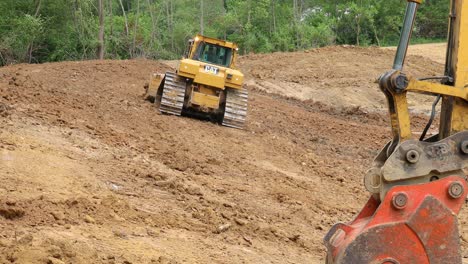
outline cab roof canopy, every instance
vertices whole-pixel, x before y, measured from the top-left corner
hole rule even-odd
[[[195,40],[196,42],[201,41],[208,43],[233,49],[237,49],[238,47],[238,45],[232,42],[227,41],[214,38],[207,37],[199,34],[197,34],[195,38]]]

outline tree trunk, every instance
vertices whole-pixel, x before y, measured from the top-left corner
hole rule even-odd
[[[98,0],[98,4],[99,22],[99,27],[98,46],[98,57],[101,61],[102,60],[104,59],[104,52],[105,50],[104,43],[104,3],[103,1],[105,0]]]
[[[110,25],[110,34],[112,37],[113,33],[113,23],[114,25],[113,18],[113,7],[112,2],[113,2],[112,0],[108,0],[108,7],[110,19],[111,24]]]
[[[294,16],[293,20],[295,33],[296,36],[295,43],[296,48],[299,48],[300,44],[300,37],[298,25],[299,16],[298,13],[298,0],[293,0],[293,12]]]
[[[137,0],[137,11],[134,26],[133,35],[132,52],[132,57],[135,57],[136,49],[136,40],[138,25],[140,9],[140,0]]]
[[[31,63],[32,63],[33,54],[34,46],[34,41],[31,41],[31,42],[28,47],[27,52],[28,62]],[[35,9],[34,17],[37,17],[39,15],[41,7],[42,0],[36,0],[35,3],[36,8]]]
[[[129,30],[128,21],[124,6],[122,0],[119,0],[119,4],[120,3],[124,18],[125,24],[125,28],[127,38],[129,35]]]
[[[200,34],[203,35],[204,35],[204,0],[200,0]]]
[[[171,29],[171,42],[172,50],[175,51],[175,47],[174,28],[174,5],[172,0],[170,2],[170,11]]]
[[[381,46],[380,39],[379,39],[377,30],[374,24],[373,29],[375,38],[377,42],[377,45],[380,47]]]
[[[0,53],[0,66],[4,66],[8,63],[7,61],[2,54],[1,50]]]
[[[360,23],[360,18],[359,14],[356,18],[356,24],[357,28],[356,35],[356,42],[357,46],[360,46],[360,34],[361,30]]]
[[[225,17],[227,15],[228,9],[227,1],[225,0],[223,0],[223,17]],[[224,36],[224,40],[227,40],[227,29],[226,24],[223,23]]]
[[[166,12],[167,16],[168,32],[170,36],[171,44],[171,51],[174,52],[175,52],[174,34],[173,21],[173,1],[171,0],[167,1],[166,2]]]
[[[271,2],[272,8],[271,6],[272,16],[272,33],[275,32],[276,32],[276,0],[272,0]]]
[[[71,10],[73,14],[73,23],[76,30],[78,30],[78,26],[76,25],[78,25],[76,13],[77,13],[78,5],[77,1],[79,0],[75,0],[73,3],[72,8],[72,10]]]
[[[33,16],[37,17],[39,14],[41,6],[42,0],[36,0],[36,6],[35,15]]]
[[[251,18],[252,8],[251,1],[249,0],[248,3],[248,19],[247,21],[250,26],[251,23]]]
[[[147,2],[152,23],[151,32],[150,44],[151,48],[153,47],[155,38],[156,26],[157,23],[155,19],[154,13],[150,0],[147,0]]]

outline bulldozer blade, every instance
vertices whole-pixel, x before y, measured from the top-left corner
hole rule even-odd
[[[145,85],[145,99],[147,99],[151,101],[152,102],[154,102],[157,91],[164,77],[164,75],[162,74],[153,73],[152,75],[151,73],[150,81],[149,83]]]

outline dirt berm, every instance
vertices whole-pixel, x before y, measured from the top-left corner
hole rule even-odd
[[[386,113],[376,109],[383,109],[383,98],[373,80],[390,67],[393,53],[373,48],[333,47],[304,52],[246,56],[241,59],[241,67],[246,74],[251,96],[246,130],[236,130],[197,120],[158,114],[153,105],[143,99],[143,87],[151,72],[162,73],[170,68],[164,64],[147,60],[67,62],[38,65],[19,65],[0,68],[0,263],[322,263],[325,254],[321,239],[333,223],[350,220],[369,197],[362,187],[362,176],[378,151],[390,138]],[[408,71],[418,75],[434,75],[442,72],[442,65],[422,57],[409,57]],[[415,130],[421,129],[428,117],[415,114]],[[465,238],[467,214],[463,210],[460,221]]]

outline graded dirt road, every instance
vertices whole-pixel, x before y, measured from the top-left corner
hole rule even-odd
[[[373,158],[390,137],[386,114],[372,108],[383,100],[372,80],[391,66],[392,52],[373,49],[334,47],[305,52],[247,56],[240,60],[241,67],[248,77],[250,96],[249,115],[246,130],[237,130],[198,120],[158,114],[153,105],[142,97],[144,84],[152,71],[162,73],[170,68],[166,64],[146,60],[69,62],[38,65],[19,65],[0,68],[0,263],[323,263],[324,251],[321,239],[333,223],[352,219],[368,197],[361,184],[363,174]],[[437,74],[443,68],[441,64],[419,57],[410,57],[408,69],[416,74],[427,75]],[[415,129],[419,129],[426,123],[426,115],[415,115]],[[308,97],[297,96],[297,90],[285,95],[292,88],[304,89]],[[463,210],[460,222],[463,228],[468,217]]]

